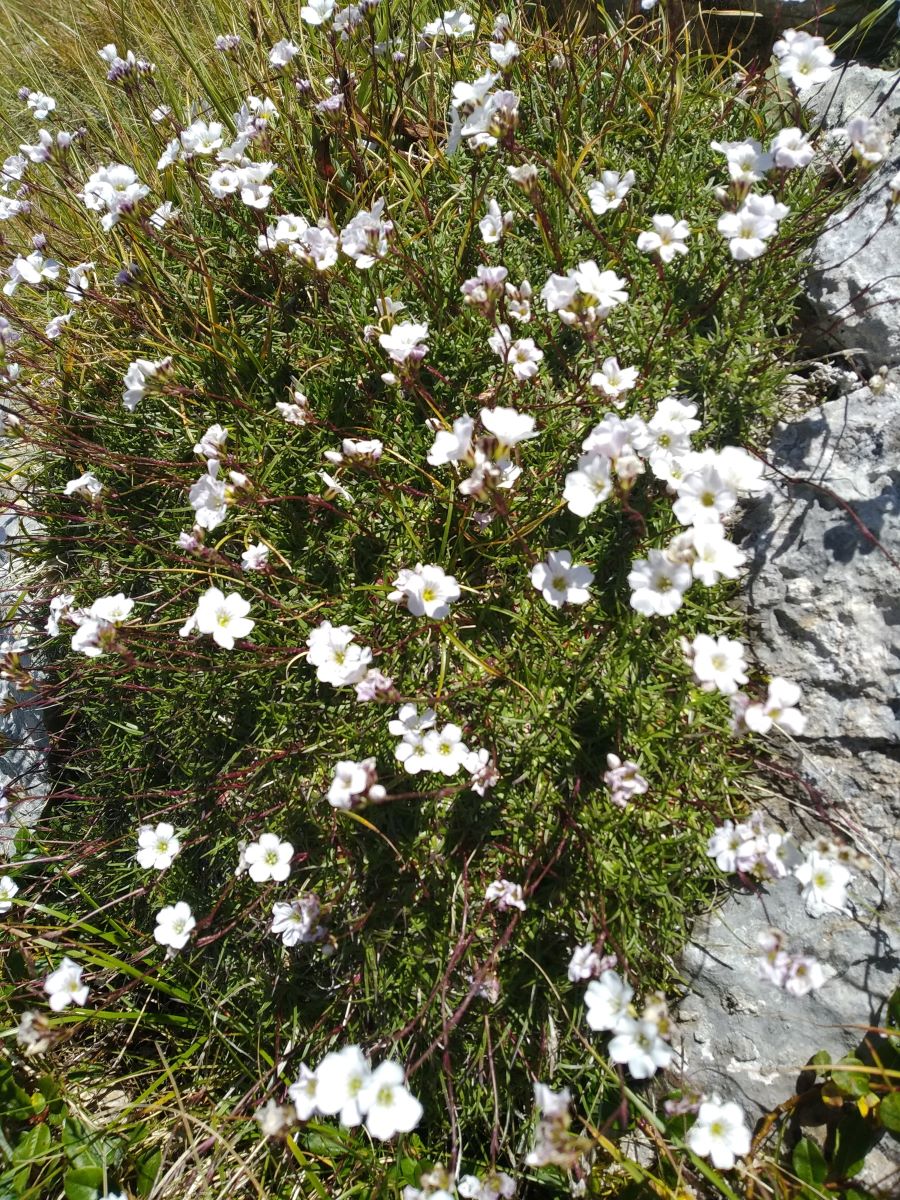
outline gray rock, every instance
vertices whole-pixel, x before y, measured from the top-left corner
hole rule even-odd
[[[34,825],[43,809],[49,790],[47,766],[47,740],[38,688],[40,680],[27,649],[31,628],[25,625],[17,614],[27,587],[27,571],[5,539],[14,539],[20,528],[20,519],[14,510],[0,518],[0,526],[6,536],[0,550],[0,652],[18,654],[18,665],[22,670],[12,678],[0,680],[0,786],[0,857],[12,854],[14,838],[20,827]]]
[[[810,104],[825,130],[840,128],[854,116],[866,116],[879,122],[892,139],[888,160],[875,170],[850,203],[832,218],[814,248],[807,277],[807,293],[820,322],[820,338],[828,349],[840,348],[861,353],[872,367],[900,364],[900,206],[891,204],[888,182],[900,167],[900,71],[889,72],[852,64],[845,67],[811,97]]]
[[[838,1057],[857,1048],[862,1032],[850,1026],[883,1023],[885,1002],[900,981],[900,481],[900,372],[893,372],[881,394],[861,386],[778,429],[768,455],[782,475],[774,493],[757,502],[745,518],[744,548],[752,561],[747,597],[751,621],[750,645],[763,671],[793,679],[802,686],[807,728],[793,747],[785,740],[781,765],[787,785],[765,802],[769,827],[793,830],[798,848],[824,834],[841,836],[861,854],[851,887],[852,913],[813,920],[807,914],[792,876],[766,886],[759,895],[737,891],[696,926],[681,966],[691,988],[678,1016],[684,1083],[740,1101],[753,1120],[794,1094],[803,1064],[821,1048]],[[791,951],[813,953],[832,973],[822,989],[801,998],[789,997],[758,975],[757,937],[771,926],[784,931]],[[899,1184],[897,1143],[882,1141],[871,1167],[890,1190]]]

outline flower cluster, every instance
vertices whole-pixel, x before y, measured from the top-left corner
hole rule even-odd
[[[607,1052],[615,1063],[624,1065],[633,1078],[640,1080],[652,1077],[658,1069],[670,1066],[674,1053],[669,1043],[670,1023],[662,996],[653,996],[639,1013],[632,1003],[634,989],[612,969],[607,969],[588,984],[585,994],[586,1020],[592,1030],[612,1033]]]
[[[423,1114],[422,1106],[405,1085],[403,1068],[394,1061],[385,1061],[373,1069],[368,1059],[358,1046],[351,1045],[325,1055],[314,1072],[301,1065],[298,1079],[289,1087],[288,1092],[300,1121],[307,1121],[318,1115],[338,1117],[341,1125],[351,1128],[364,1124],[370,1135],[379,1140],[386,1140],[401,1132],[409,1132],[417,1126]]]

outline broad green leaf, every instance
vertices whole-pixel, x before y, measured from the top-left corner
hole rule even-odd
[[[103,1186],[103,1170],[98,1166],[92,1167],[72,1167],[66,1173],[64,1179],[64,1189],[67,1200],[99,1200]]]
[[[794,1148],[792,1159],[794,1170],[798,1177],[806,1183],[818,1185],[824,1182],[828,1171],[827,1164],[821,1151],[817,1145],[808,1138],[802,1138]]]

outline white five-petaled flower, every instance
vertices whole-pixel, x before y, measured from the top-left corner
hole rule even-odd
[[[456,579],[451,575],[447,575],[440,566],[433,564],[424,565],[419,562],[414,569],[402,568],[393,584],[394,590],[388,594],[388,599],[398,604],[404,604],[413,616],[426,616],[431,619],[441,620],[449,615],[450,604],[459,598],[461,591]]]
[[[662,262],[670,263],[676,255],[683,255],[687,253],[686,239],[690,236],[690,228],[685,220],[677,220],[670,214],[657,214],[652,217],[653,230],[640,233],[637,239],[637,249],[644,253],[656,253]]]
[[[668,1067],[673,1057],[673,1048],[659,1035],[659,1029],[655,1021],[625,1017],[617,1024],[614,1035],[609,1044],[608,1053],[613,1061],[625,1065],[634,1079],[650,1079],[658,1069]]]
[[[334,13],[335,5],[335,0],[310,0],[310,2],[302,7],[300,11],[301,19],[308,24],[315,26],[323,24],[329,20]]]
[[[333,808],[348,810],[353,808],[355,804],[364,799],[375,801],[383,800],[386,794],[385,788],[377,783],[376,760],[370,757],[359,762],[351,760],[341,760],[335,766],[333,779],[326,797]]]
[[[585,1001],[587,1008],[586,1019],[590,1028],[599,1032],[613,1031],[630,1016],[630,1006],[634,993],[632,987],[613,970],[605,970],[600,974],[599,978],[591,981],[585,990]]]
[[[292,902],[277,902],[273,904],[270,931],[281,936],[283,945],[290,948],[299,944],[319,941],[327,932],[319,922],[321,907],[318,897],[313,893],[300,896]],[[298,1108],[298,1115],[303,1121],[309,1118],[300,1114]]]
[[[803,733],[805,726],[805,718],[797,706],[801,697],[800,685],[775,675],[769,683],[766,701],[751,704],[743,711],[743,723],[754,732],[765,734],[774,726],[785,732],[798,736]]]
[[[584,604],[590,600],[589,588],[594,578],[593,572],[587,567],[581,564],[573,565],[571,552],[564,551],[549,551],[545,560],[536,564],[532,569],[530,576],[533,586],[540,591],[545,601],[555,608],[561,608],[565,603]]]
[[[786,127],[778,132],[771,144],[771,153],[775,166],[783,170],[790,170],[806,167],[812,162],[815,152],[807,136],[797,127]]]
[[[612,170],[603,170],[599,180],[592,181],[587,188],[587,194],[591,209],[597,215],[603,215],[608,211],[617,209],[635,182],[635,171],[629,170],[623,174]]]
[[[607,357],[603,362],[599,370],[592,374],[589,381],[591,387],[596,388],[614,401],[619,401],[622,395],[635,387],[639,374],[637,368],[630,367],[626,368],[620,367],[617,357]]]
[[[317,1068],[316,1106],[322,1115],[338,1115],[342,1125],[352,1128],[362,1123],[364,1112],[361,1102],[361,1094],[371,1075],[370,1064],[358,1046],[346,1046],[342,1050],[327,1054]]]
[[[726,695],[734,695],[740,686],[748,682],[746,671],[747,665],[742,644],[723,635],[714,638],[701,633],[684,645],[696,680],[704,691],[718,691]]]
[[[823,38],[789,28],[773,46],[773,55],[777,61],[778,73],[789,80],[798,92],[803,92],[818,84],[827,82],[831,75],[835,55],[825,43]]]
[[[813,850],[802,864],[794,868],[794,875],[802,886],[801,897],[805,901],[807,913],[814,918],[841,913],[847,910],[847,888],[852,880],[851,872],[841,863]]]
[[[729,1170],[734,1167],[736,1159],[749,1153],[751,1145],[750,1132],[745,1123],[744,1114],[737,1104],[731,1102],[723,1103],[717,1095],[701,1103],[696,1120],[686,1136],[687,1144],[692,1151],[703,1158],[709,1158],[718,1170]]]
[[[500,879],[488,885],[485,894],[485,901],[495,903],[499,909],[517,908],[521,911],[525,911],[526,905],[521,885],[505,879]]]
[[[46,977],[43,984],[44,990],[49,998],[50,1008],[55,1012],[60,1012],[71,1004],[83,1007],[88,999],[89,987],[82,983],[83,967],[66,956],[62,960],[59,966]]]
[[[243,861],[248,865],[250,878],[255,882],[262,883],[272,880],[282,882],[289,877],[291,869],[291,861],[294,851],[292,844],[279,838],[275,833],[263,833],[257,840],[246,847],[243,853]]]
[[[162,908],[156,915],[156,926],[154,930],[154,938],[158,944],[178,950],[187,945],[191,933],[196,926],[196,921],[188,904],[182,900],[173,905]]]
[[[136,856],[137,861],[143,869],[163,870],[169,867],[181,849],[180,842],[172,825],[161,821],[154,827],[146,825],[140,827],[138,837],[138,850]]]
[[[354,631],[347,625],[335,626],[329,621],[324,621],[309,633],[307,640],[307,660],[316,670],[318,681],[341,687],[358,683],[366,674],[372,659],[372,652],[370,648],[356,644]]]
[[[488,339],[489,346],[502,361],[511,367],[514,377],[520,381],[532,379],[537,375],[540,363],[544,356],[543,351],[539,349],[532,338],[514,339],[509,325],[501,322]]]
[[[219,588],[210,587],[201,597],[194,613],[179,633],[186,637],[195,627],[201,634],[210,634],[217,645],[226,649],[234,649],[235,639],[246,638],[256,624],[248,615],[251,605],[234,591],[226,596]]]
[[[663,551],[650,549],[646,559],[635,560],[627,580],[632,591],[630,606],[644,615],[671,615],[681,607],[684,594],[691,582],[691,570],[688,564],[670,561]]]
[[[365,1113],[365,1126],[370,1135],[380,1140],[386,1140],[401,1132],[408,1132],[415,1128],[423,1114],[423,1106],[406,1087],[404,1069],[397,1063],[385,1060],[366,1079],[358,1095],[359,1106]]]

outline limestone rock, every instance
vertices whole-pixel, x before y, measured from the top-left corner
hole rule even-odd
[[[888,182],[900,169],[900,71],[889,72],[852,63],[837,71],[832,79],[814,94],[809,102],[825,130],[843,127],[853,116],[864,116],[878,121],[893,139],[888,158],[830,221],[814,248],[807,279],[807,292],[819,320],[820,339],[828,349],[840,348],[860,352],[872,368],[900,363],[900,206],[891,204]]]
[[[47,738],[37,691],[31,684],[33,664],[27,648],[29,637],[34,631],[15,616],[27,587],[23,566],[7,543],[7,539],[14,539],[19,529],[20,518],[13,509],[0,518],[3,540],[0,550],[0,654],[17,653],[23,673],[21,678],[0,680],[0,699],[8,709],[0,715],[0,858],[11,853],[16,832],[22,825],[33,826],[42,811],[49,789],[46,760]]]
[[[850,914],[811,919],[792,876],[762,888],[760,895],[738,891],[696,926],[681,965],[691,990],[681,1006],[679,1032],[685,1084],[738,1100],[753,1120],[794,1094],[802,1066],[820,1048],[836,1056],[855,1050],[862,1038],[858,1025],[883,1023],[885,1002],[900,982],[900,408],[900,372],[892,372],[880,393],[861,386],[778,429],[768,454],[781,476],[772,494],[756,502],[745,518],[743,546],[749,557],[750,646],[762,670],[800,683],[808,726],[793,748],[785,739],[782,763],[797,785],[767,802],[769,828],[792,829],[798,849],[824,833],[841,836],[865,857],[854,870]],[[823,988],[801,998],[787,996],[757,972],[757,935],[771,927],[782,929],[792,952],[811,953],[830,970]],[[900,1187],[900,1147],[885,1138],[873,1163],[889,1189]]]

